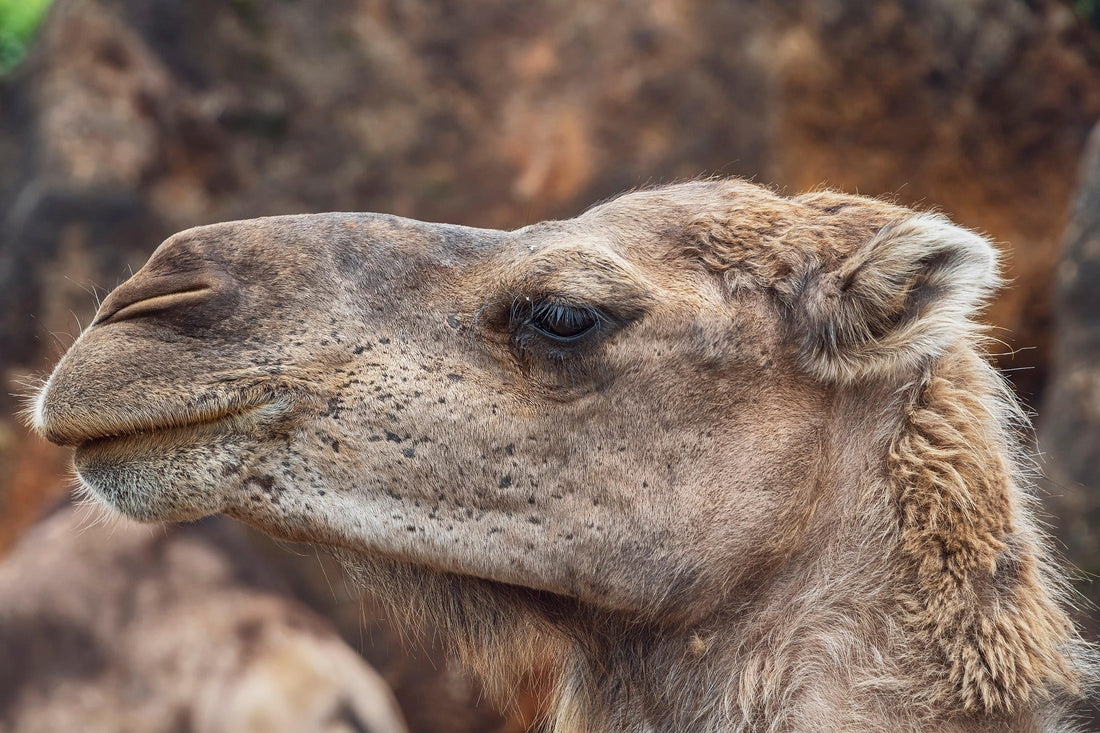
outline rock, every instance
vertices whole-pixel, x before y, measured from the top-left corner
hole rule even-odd
[[[1048,504],[1056,520],[1056,529],[1070,560],[1087,575],[1083,585],[1093,603],[1100,603],[1100,464],[1100,125],[1093,132],[1081,166],[1078,189],[1064,238],[1062,256],[1058,267],[1055,313],[1055,344],[1049,388],[1041,409],[1038,434]],[[1094,619],[1094,626],[1100,631],[1100,624]]]

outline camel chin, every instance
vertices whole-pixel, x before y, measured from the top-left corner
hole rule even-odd
[[[227,435],[213,443],[197,436],[167,435],[151,440],[140,436],[100,439],[79,446],[74,452],[74,464],[81,487],[111,508],[130,518],[141,521],[187,521],[222,512],[226,509],[225,467],[240,463],[242,454],[240,437]]]

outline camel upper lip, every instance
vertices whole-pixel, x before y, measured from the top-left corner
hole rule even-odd
[[[40,426],[42,432],[47,439],[60,445],[84,447],[94,443],[179,430],[195,429],[227,423],[239,419],[246,419],[265,408],[274,406],[276,401],[272,399],[262,400],[240,400],[228,405],[206,406],[182,406],[175,410],[154,414],[123,415],[109,419],[101,415],[87,415],[44,420]]]
[[[135,437],[171,431],[178,431],[211,426],[224,423],[238,417],[242,417],[256,408],[253,407],[232,411],[219,415],[201,419],[193,420],[168,419],[152,423],[127,426],[119,431],[115,431],[84,438],[77,443],[77,447],[85,447],[92,444],[118,439]]]

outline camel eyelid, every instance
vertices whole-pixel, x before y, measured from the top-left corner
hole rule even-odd
[[[519,337],[524,330],[531,330],[552,343],[565,346],[580,342],[601,329],[602,326],[618,324],[619,320],[607,314],[605,309],[587,304],[569,302],[563,298],[552,296],[525,296],[516,299],[513,303],[509,315],[510,326],[514,337]],[[588,326],[572,335],[557,334],[553,330],[552,325],[555,321],[559,323],[573,324],[589,322]]]
[[[585,306],[575,306],[548,302],[535,306],[530,318],[530,325],[543,336],[555,342],[564,344],[578,341],[596,330],[604,319],[601,313],[593,308]]]

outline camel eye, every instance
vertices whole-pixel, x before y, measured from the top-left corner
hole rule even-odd
[[[582,308],[552,303],[542,303],[532,312],[530,322],[532,327],[542,335],[552,340],[560,342],[569,342],[577,340],[597,328],[600,322],[600,316],[590,308]]]

